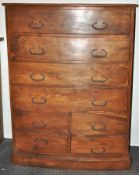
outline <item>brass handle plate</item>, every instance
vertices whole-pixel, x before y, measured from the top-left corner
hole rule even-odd
[[[92,28],[96,30],[105,30],[108,26],[108,24],[106,22],[102,21],[96,21],[92,24]]]
[[[105,77],[103,76],[97,77],[99,76],[92,76],[91,78],[92,82],[100,83],[104,83],[108,81],[109,80]]]
[[[31,74],[30,76],[31,80],[36,81],[43,81],[45,79],[45,75],[43,74]]]
[[[48,139],[46,138],[35,138],[34,141],[35,144],[44,144],[44,145],[48,144]]]
[[[99,49],[101,50],[97,49],[93,49],[91,52],[92,57],[97,58],[105,58],[107,55],[107,51],[104,49]]]
[[[93,100],[92,103],[93,106],[106,106],[107,105],[107,101],[103,100],[105,101],[101,100]]]
[[[33,20],[35,21],[32,21],[29,23],[29,27],[32,29],[42,29],[44,27],[44,23],[40,20]]]
[[[106,130],[106,126],[102,124],[92,124],[91,128],[93,129],[91,130],[98,131],[105,131]]]
[[[34,47],[29,49],[29,53],[32,55],[44,55],[45,53],[45,49],[40,47],[37,48],[39,49],[35,49]]]
[[[47,99],[44,97],[32,97],[32,103],[37,104],[43,104],[47,103]]]
[[[41,121],[35,120],[37,121],[32,121],[32,127],[36,129],[43,129],[47,128],[47,123],[43,121]]]
[[[106,151],[104,147],[96,147],[98,148],[93,148],[90,150],[92,154],[102,154],[106,152],[104,151]]]

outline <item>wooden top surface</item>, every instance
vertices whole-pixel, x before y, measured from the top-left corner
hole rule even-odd
[[[72,6],[70,7],[74,6],[72,7],[80,6],[80,7],[85,6],[100,7],[102,6],[105,7],[103,6],[108,7],[138,7],[138,4],[125,4],[127,3],[123,4],[101,4],[103,3],[97,4],[89,4],[79,3],[81,4],[75,3],[2,3],[2,5],[7,6],[14,6],[19,5],[17,6],[24,5],[40,5],[55,6]]]

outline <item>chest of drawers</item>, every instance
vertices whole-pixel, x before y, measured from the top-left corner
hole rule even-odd
[[[12,159],[14,163],[36,166],[81,169],[125,169],[130,167],[131,160],[129,150],[129,146],[131,101],[132,79],[133,50],[134,42],[134,27],[135,11],[136,5],[125,4],[125,5],[106,5],[53,4],[4,4],[6,8],[7,29],[10,81],[11,104],[13,128],[13,152]]]

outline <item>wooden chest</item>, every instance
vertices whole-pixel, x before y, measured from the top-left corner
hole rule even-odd
[[[129,151],[130,119],[131,106],[132,74],[134,35],[135,5],[126,4],[124,5],[106,5],[53,4],[4,4],[6,7],[7,30],[10,77],[11,104],[13,127],[13,152],[12,159],[14,163],[36,166],[81,169],[125,169],[130,167],[131,160]]]

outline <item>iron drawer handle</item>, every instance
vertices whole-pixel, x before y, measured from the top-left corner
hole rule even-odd
[[[47,99],[43,97],[38,97],[40,98],[36,97],[32,97],[32,103],[37,104],[43,104],[47,103]]]
[[[90,150],[92,154],[101,154],[106,152],[104,151],[106,151],[104,147],[100,147],[102,148],[93,148]]]
[[[91,51],[91,55],[95,58],[103,58],[107,56],[107,51],[103,49],[99,50],[97,49],[95,49]]]
[[[94,100],[93,102],[92,100],[92,105],[95,106],[106,106],[107,105],[107,101]]]
[[[35,50],[35,48],[31,48],[29,49],[29,53],[32,55],[44,55],[45,53],[45,49],[40,47],[39,46],[38,50]]]
[[[30,77],[33,81],[43,81],[45,79],[45,75],[43,74],[38,74],[40,75],[35,74],[31,74]]]
[[[92,126],[92,130],[97,131],[105,131],[106,130],[106,126],[105,125],[101,125],[93,124]]]
[[[44,144],[48,144],[48,142],[47,138],[35,138],[34,140],[34,144],[35,143],[41,144],[40,143]]]
[[[44,27],[44,23],[43,22],[39,20],[38,22],[37,20],[35,21],[30,22],[29,27],[32,29],[42,29]]]
[[[102,76],[103,77],[98,78],[94,76],[91,77],[92,82],[105,83],[107,80],[107,78]]]
[[[108,24],[105,22],[101,21],[97,22],[97,21],[92,24],[92,28],[96,30],[105,30],[107,28]]]

